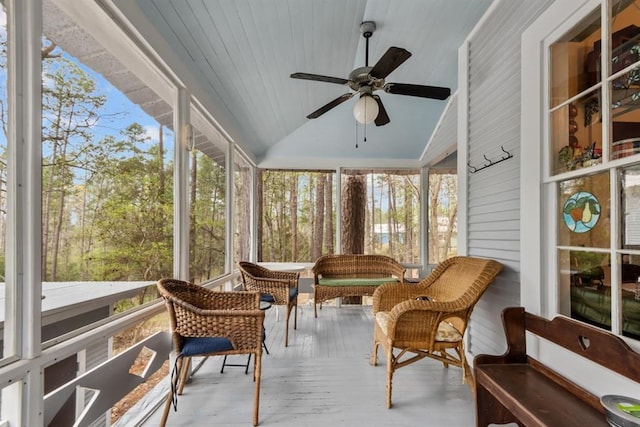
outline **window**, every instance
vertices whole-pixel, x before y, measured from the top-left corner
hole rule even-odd
[[[0,339],[4,343],[0,348],[2,358],[9,356],[15,351],[16,342],[8,337],[16,334],[7,333],[7,328],[14,322],[8,321],[5,325],[5,315],[12,313],[10,308],[11,302],[6,300],[6,286],[7,218],[7,191],[9,186],[8,179],[8,157],[7,153],[9,128],[10,124],[8,116],[8,85],[7,52],[8,47],[7,38],[7,13],[5,7],[1,4],[0,9],[0,48],[0,103],[2,107],[0,119],[2,123],[2,132],[0,132],[0,287],[0,298],[4,306],[0,307],[1,312],[0,321],[2,332]],[[8,343],[5,339],[15,342]]]
[[[226,207],[226,147],[227,143],[216,129],[197,110],[193,109],[191,114],[193,130],[194,145],[190,153],[190,179],[189,183],[190,205],[190,225],[189,229],[190,241],[190,259],[189,278],[194,283],[201,283],[212,279],[224,273],[225,267]]]
[[[156,298],[155,281],[173,274],[173,107],[153,89],[131,72],[52,2],[43,2],[42,68],[42,215],[43,342],[77,328]],[[99,298],[102,304],[87,312],[87,298]],[[80,311],[65,308],[67,318],[61,319],[57,312],[73,303]]]
[[[258,252],[258,261],[281,262],[314,262],[319,256],[335,252],[335,189],[333,172],[270,170],[261,170],[261,197],[259,221],[260,234]]]
[[[558,312],[626,336],[640,339],[640,186],[640,25],[640,8],[631,0],[601,1],[601,6],[589,12],[551,45],[549,55],[550,72],[548,114],[548,188],[555,196],[555,202],[549,204],[548,211],[556,221],[555,238],[558,285]],[[601,30],[601,15],[610,16],[607,33]]]
[[[363,253],[387,255],[403,263],[420,263],[420,172],[415,170],[378,171],[374,170],[345,170],[342,177],[342,249],[344,253]]]
[[[429,175],[428,225],[429,223],[428,239],[429,245],[428,252],[429,258],[428,263],[432,265],[438,264],[448,258],[457,255],[457,175],[448,173],[430,172]]]

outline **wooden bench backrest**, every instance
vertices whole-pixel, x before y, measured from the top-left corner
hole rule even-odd
[[[636,382],[640,382],[640,354],[631,349],[622,339],[608,332],[565,317],[559,316],[551,320],[526,312],[521,306],[504,309],[502,316],[506,334],[508,348],[505,354],[505,363],[523,363],[529,358],[526,354],[526,342],[524,329],[534,334],[630,379]],[[481,358],[477,362],[482,363]]]
[[[394,259],[390,257],[382,255],[354,254],[347,255],[326,255],[319,258],[314,265],[313,270],[316,281],[318,277],[329,278],[366,278],[395,277],[402,281],[406,270],[403,266]]]

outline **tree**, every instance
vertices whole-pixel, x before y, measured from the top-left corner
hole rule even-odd
[[[49,170],[42,173],[47,177],[43,182],[43,267],[44,277],[53,280],[57,279],[58,260],[59,250],[63,233],[69,227],[65,222],[70,220],[65,205],[74,190],[74,175],[73,168],[87,168],[91,158],[93,149],[91,128],[96,124],[99,118],[99,111],[106,101],[104,95],[97,94],[95,83],[76,64],[64,59],[60,59],[43,74],[45,83],[42,90],[43,128],[42,136],[44,161],[42,167]],[[51,269],[48,275],[48,257],[51,253]]]
[[[291,260],[295,262],[299,259],[298,248],[298,178],[298,174],[294,172],[292,175],[290,185],[290,206],[291,228]]]
[[[366,183],[364,175],[348,175],[342,187],[341,197],[342,201],[342,224],[343,224],[341,245],[343,254],[364,254],[365,219],[366,213]]]

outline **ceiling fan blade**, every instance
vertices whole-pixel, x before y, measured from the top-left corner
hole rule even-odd
[[[335,107],[351,98],[355,93],[346,93],[328,103],[312,113],[307,116],[308,119],[312,119],[317,118],[328,111]]]
[[[326,82],[330,83],[343,84],[348,84],[349,80],[342,78],[333,77],[313,74],[296,72],[290,75],[291,78],[308,80]]]
[[[446,99],[450,96],[451,92],[449,88],[433,86],[428,86],[411,84],[395,83],[388,83],[384,85],[384,90],[389,93],[435,99],[442,100]]]
[[[377,95],[373,95],[373,97],[377,103],[379,108],[379,111],[377,116],[374,121],[375,125],[378,126],[382,126],[388,124],[390,121],[389,117],[387,113],[379,96]]]
[[[393,71],[403,63],[411,56],[410,52],[402,48],[396,47],[390,47],[374,66],[371,70],[369,74],[374,77],[380,79],[385,78]]]

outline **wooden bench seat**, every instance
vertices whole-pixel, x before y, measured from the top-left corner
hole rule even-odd
[[[516,423],[520,425],[531,426],[595,427],[609,425],[599,398],[527,354],[525,332],[530,332],[576,354],[637,382],[640,380],[640,354],[636,353],[620,338],[610,333],[568,318],[558,317],[551,321],[526,312],[520,306],[504,309],[502,316],[508,345],[507,352],[502,356],[478,355],[474,360],[477,426],[486,426],[492,424]]]

